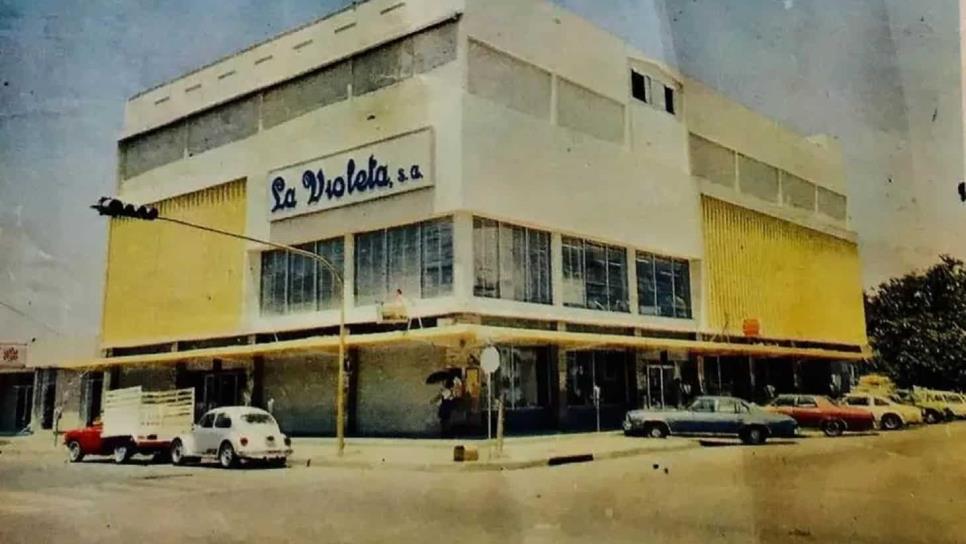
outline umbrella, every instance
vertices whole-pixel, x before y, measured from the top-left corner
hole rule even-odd
[[[434,384],[444,382],[454,377],[458,376],[462,372],[457,368],[451,368],[447,369],[434,372],[428,376],[425,383],[428,384]]]

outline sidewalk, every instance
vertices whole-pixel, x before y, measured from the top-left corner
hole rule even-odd
[[[502,454],[496,452],[495,439],[492,445],[486,440],[383,439],[361,438],[347,438],[344,456],[337,457],[335,438],[302,438],[293,440],[294,452],[289,465],[366,468],[373,469],[381,468],[426,471],[476,471],[511,470],[633,456],[653,452],[665,452],[699,446],[696,441],[679,438],[652,440],[636,437],[626,437],[620,431],[596,433],[562,434],[505,438]],[[454,461],[454,448],[460,445],[478,450],[479,460],[458,462]]]
[[[428,471],[489,471],[512,470],[579,462],[585,462],[686,449],[699,446],[698,441],[672,437],[660,440],[625,436],[619,431],[612,432],[544,435],[504,438],[502,455],[496,451],[496,441],[472,439],[462,440],[379,438],[347,438],[343,457],[337,455],[335,438],[293,438],[293,452],[288,465],[295,467],[334,467]],[[0,437],[0,462],[4,457],[30,455],[66,455],[59,439],[55,445],[52,433],[46,431],[35,435]],[[458,462],[454,461],[454,449],[457,445],[477,449],[479,460]]]

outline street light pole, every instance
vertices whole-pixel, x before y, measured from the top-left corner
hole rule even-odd
[[[345,306],[345,290],[343,274],[327,259],[318,254],[287,245],[260,239],[180,219],[161,216],[155,208],[142,206],[138,209],[132,207],[126,211],[123,203],[114,199],[103,198],[97,205],[91,206],[102,214],[114,217],[130,217],[135,219],[164,221],[190,228],[255,243],[261,244],[308,258],[320,263],[331,273],[338,283],[340,291],[339,338],[338,378],[337,383],[337,451],[338,456],[343,456],[345,443],[345,388],[346,376],[345,363],[346,341]],[[121,205],[109,206],[114,203]]]

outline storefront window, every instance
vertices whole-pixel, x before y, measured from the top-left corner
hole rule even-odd
[[[306,312],[337,307],[341,298],[341,292],[338,281],[329,269],[313,259],[281,250],[262,252],[261,261],[261,310],[263,314],[278,314]],[[337,238],[323,241],[304,244],[296,247],[324,256],[338,271],[343,269],[343,239]]]
[[[592,406],[594,402],[593,397],[593,390],[595,383],[600,389],[601,405],[625,404],[628,400],[627,375],[627,357],[624,352],[614,351],[586,351],[568,353],[568,374],[567,378],[568,400],[568,406]]]
[[[373,304],[386,300],[399,289],[405,297],[430,298],[452,293],[453,259],[452,232],[452,219],[446,218],[360,234],[355,236],[356,266],[355,292],[357,305]]]
[[[494,376],[495,383],[501,384],[506,410],[518,410],[532,408],[544,408],[549,406],[550,400],[549,360],[546,356],[546,351],[534,348],[513,348],[504,347],[499,348],[501,355],[501,367]]]
[[[625,312],[629,311],[627,282],[626,251],[621,247],[599,244],[580,239],[563,237],[563,264],[564,302],[566,306]]]
[[[640,314],[690,319],[692,315],[691,306],[689,261],[681,259],[675,259],[638,251],[636,259],[639,305]]]
[[[552,303],[550,265],[550,233],[474,217],[474,261],[475,275],[474,294],[477,296],[546,304]]]

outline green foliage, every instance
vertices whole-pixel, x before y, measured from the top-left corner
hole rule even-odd
[[[873,350],[875,367],[895,380],[900,387],[916,385],[940,389],[966,389],[966,271],[963,261],[943,255],[939,262],[924,272],[914,272],[890,280],[865,293],[865,307],[868,333]]]

